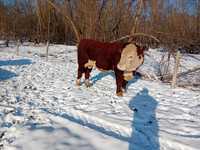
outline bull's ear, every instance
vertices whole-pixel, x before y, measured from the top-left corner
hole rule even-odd
[[[138,49],[145,50],[147,47],[146,46],[136,45],[136,46]]]
[[[143,46],[140,48],[144,51],[148,51],[148,46]]]
[[[145,50],[148,50],[148,47],[147,46],[143,46],[138,44],[135,44],[137,48],[138,55],[143,55]]]

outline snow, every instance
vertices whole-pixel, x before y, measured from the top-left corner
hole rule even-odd
[[[168,71],[166,70],[168,65],[168,53],[158,49],[149,49],[149,51],[147,51],[145,56],[145,60],[149,60],[144,62],[144,64],[138,69],[142,72],[148,73],[151,76],[156,78],[157,75],[157,79],[160,75],[160,71],[165,75],[172,74],[173,72],[175,61],[173,56],[170,57],[169,65],[169,69]],[[195,67],[200,67],[200,55],[186,54],[181,54],[180,64],[179,73],[184,72]],[[163,61],[162,59],[163,57]]]
[[[176,150],[195,150],[199,149],[200,139],[200,95],[199,91],[194,91],[184,88],[171,89],[170,85],[162,83],[158,81],[147,81],[137,77],[129,82],[128,89],[123,97],[117,97],[115,94],[115,78],[113,72],[106,72],[102,73],[97,70],[93,70],[91,75],[92,87],[86,88],[83,84],[78,88],[75,84],[77,71],[76,46],[50,45],[48,61],[46,61],[45,54],[46,46],[41,44],[36,46],[31,43],[26,43],[18,49],[20,49],[19,57],[16,54],[16,46],[14,45],[8,48],[4,47],[0,47],[0,145],[0,149],[10,150],[53,149],[80,149],[91,150],[95,149],[100,150],[104,149],[119,150]],[[145,64],[139,69],[148,73],[157,74],[159,65],[158,63],[162,55],[161,51],[150,50],[145,57]],[[183,67],[180,69],[184,71],[190,69],[200,64],[200,55],[195,55],[191,56],[185,55],[182,60]]]

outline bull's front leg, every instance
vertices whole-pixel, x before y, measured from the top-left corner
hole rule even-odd
[[[121,71],[115,70],[116,82],[117,87],[116,92],[117,96],[123,96],[123,89],[122,91],[123,85],[123,73]]]
[[[76,85],[79,86],[81,85],[81,79],[82,75],[84,72],[84,67],[80,65],[78,67],[78,72],[77,76]]]
[[[85,69],[85,83],[86,87],[89,87],[93,84],[91,84],[89,79],[90,77],[90,73],[92,69],[86,68]]]
[[[122,88],[124,92],[126,92],[127,86],[128,81],[127,81],[123,79]]]

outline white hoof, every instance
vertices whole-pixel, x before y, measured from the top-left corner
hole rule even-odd
[[[81,80],[79,79],[76,80],[76,85],[79,86],[81,85]]]
[[[90,87],[92,85],[88,79],[86,81],[85,79],[85,83],[86,87]]]

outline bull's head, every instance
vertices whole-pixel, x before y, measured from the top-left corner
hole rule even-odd
[[[124,71],[124,78],[125,80],[129,80],[133,78],[133,71],[134,71],[143,63],[144,59],[144,52],[143,54],[144,48],[142,48],[134,44],[128,44],[122,51],[120,60],[117,66],[118,69],[122,71]]]

